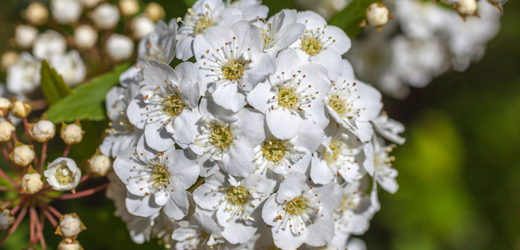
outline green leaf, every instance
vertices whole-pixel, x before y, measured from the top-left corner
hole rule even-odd
[[[90,82],[79,87],[70,95],[64,98],[50,107],[47,113],[48,118],[54,123],[67,122],[71,122],[77,120],[87,120],[98,121],[106,119],[103,103],[107,93],[114,85],[118,84],[120,74],[128,68],[129,64],[123,64],[115,67],[113,72],[106,73],[91,80]]]
[[[341,11],[337,13],[333,16],[329,22],[329,24],[337,26],[343,29],[347,34],[351,38],[356,37],[362,30],[361,24],[366,15],[366,9],[372,4],[377,2],[381,2],[381,0],[355,0]]]
[[[71,94],[73,92],[68,85],[64,81],[62,77],[57,73],[55,69],[51,68],[49,64],[44,60],[41,67],[41,87],[44,95],[50,105],[52,105],[56,103],[63,98]]]
[[[198,0],[183,0],[186,6],[190,7]]]

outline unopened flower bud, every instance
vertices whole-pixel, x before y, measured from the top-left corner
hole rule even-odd
[[[0,214],[0,232],[3,231],[8,230],[14,223],[15,219],[13,215],[11,215],[10,211],[6,209],[4,209]]]
[[[82,248],[79,242],[79,241],[67,238],[64,238],[59,244],[57,249],[60,250],[81,250]]]
[[[59,225],[56,231],[56,234],[58,234],[66,238],[70,238],[74,239],[81,232],[86,229],[85,227],[78,216],[74,213],[75,214],[66,214],[61,217]]]
[[[119,3],[119,8],[121,12],[122,15],[126,16],[130,16],[135,14],[139,12],[139,2],[138,4],[137,0],[120,0]]]
[[[41,190],[43,188],[44,184],[44,183],[41,179],[41,175],[38,173],[28,173],[23,176],[21,183],[23,193],[34,194]]]
[[[153,2],[152,2],[148,4],[145,10],[146,15],[155,22],[156,22],[164,18],[165,16],[165,12],[161,5],[157,3]]]
[[[383,5],[379,3],[375,3],[373,4],[372,4],[368,7],[366,16],[368,23],[372,26],[377,28],[386,25],[389,19],[389,11],[386,6]]]
[[[35,28],[31,26],[27,25],[19,25],[16,27],[15,34],[15,39],[18,46],[23,49],[30,48],[34,43],[38,35],[38,30]]]
[[[49,165],[45,171],[44,174],[50,186],[55,190],[63,191],[66,190],[72,190],[78,185],[81,178],[81,172],[74,161],[69,158],[60,157],[55,160],[51,163]]]
[[[12,107],[12,105],[11,101],[6,98],[0,97],[0,117],[3,118],[7,117]]]
[[[11,140],[12,136],[15,131],[15,126],[9,122],[7,121],[0,121],[0,142],[6,142],[10,140]]]
[[[460,13],[459,14],[463,16],[463,17],[468,16],[475,15],[478,7],[477,1],[475,0],[460,0],[460,2],[455,5],[456,10]]]
[[[77,22],[81,15],[83,11],[82,6],[78,0],[51,0],[50,5],[51,12],[54,18],[58,23],[63,24],[69,24]]]
[[[154,31],[155,25],[153,21],[145,15],[141,15],[141,16],[136,17],[133,19],[131,24],[134,36],[139,39],[140,39]]]
[[[17,165],[23,167],[27,166],[28,165],[33,161],[35,157],[35,153],[33,149],[27,145],[22,145],[14,148],[13,153],[13,162]]]
[[[106,50],[112,60],[117,61],[122,61],[130,58],[132,54],[134,49],[134,45],[133,41],[129,38],[123,35],[116,34],[112,34],[109,38],[106,45]]]
[[[34,125],[33,130],[33,136],[37,141],[42,143],[48,141],[53,138],[54,138],[56,131],[56,126],[51,122],[47,120],[40,120]]]
[[[49,12],[48,10],[42,3],[38,2],[32,2],[25,11],[25,17],[28,22],[34,25],[38,26],[43,24],[46,23],[49,17]]]
[[[22,119],[25,118],[31,113],[32,109],[32,108],[29,103],[22,101],[16,101],[13,103],[12,114],[15,116]]]
[[[75,37],[75,42],[78,47],[82,49],[88,49],[92,48],[95,44],[98,38],[98,34],[96,30],[90,26],[88,25],[83,25],[75,29],[74,33]]]
[[[91,16],[90,16],[94,23],[97,28],[101,29],[110,29],[114,28],[119,20],[120,17],[119,12],[117,7],[109,4],[103,4],[99,6],[91,13]]]
[[[66,144],[76,144],[80,142],[82,140],[84,132],[81,128],[81,127],[76,124],[63,124],[61,130],[61,137]]]
[[[1,62],[1,66],[2,70],[6,70],[18,60],[18,53],[17,53],[13,51],[7,51],[9,52],[5,52],[2,56]]]
[[[92,172],[100,176],[105,176],[112,168],[112,166],[111,161],[109,157],[104,155],[96,155],[92,157],[91,158],[89,162],[90,168]]]

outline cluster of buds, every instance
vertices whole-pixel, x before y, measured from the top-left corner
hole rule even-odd
[[[35,123],[29,123],[28,118],[31,114],[32,108],[28,102],[0,98],[0,147],[3,156],[10,166],[0,166],[0,178],[7,180],[6,184],[0,185],[0,191],[11,194],[3,196],[0,200],[0,232],[7,231],[0,240],[0,246],[12,235],[22,222],[27,214],[30,222],[30,234],[29,247],[34,248],[39,241],[43,249],[47,249],[43,232],[44,222],[49,221],[63,239],[58,246],[59,250],[77,250],[82,249],[79,243],[76,239],[78,234],[86,228],[76,214],[62,214],[52,206],[52,202],[59,200],[66,200],[84,197],[105,189],[107,184],[76,192],[77,185],[88,180],[92,175],[105,176],[111,169],[111,163],[108,157],[96,153],[90,161],[91,172],[83,176],[80,168],[72,158],[67,157],[73,144],[77,144],[82,141],[84,133],[79,122],[61,125],[60,136],[65,146],[62,156],[46,164],[47,144],[52,142],[55,149],[56,125],[47,119],[45,115]],[[20,119],[23,133],[18,134],[11,118]],[[56,191],[71,191],[72,193],[57,194]],[[28,142],[24,143],[19,139],[27,138]]]

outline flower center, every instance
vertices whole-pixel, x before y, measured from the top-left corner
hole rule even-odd
[[[193,30],[193,33],[196,35],[200,34],[206,29],[214,26],[214,22],[213,21],[209,16],[210,15],[202,15],[200,16],[199,16],[195,23]]]
[[[329,105],[336,113],[341,114],[348,112],[348,105],[346,102],[346,100],[342,98],[338,95],[333,95],[329,100]]]
[[[330,142],[329,147],[332,152],[328,152],[325,148],[323,151],[323,156],[325,160],[329,163],[333,163],[337,161],[340,154],[340,153],[345,146],[345,145],[342,141],[336,140],[334,140]]]
[[[176,116],[185,108],[185,104],[182,102],[182,98],[178,95],[176,94],[172,94],[166,99],[165,104],[166,110],[169,114],[171,117]]]
[[[267,160],[272,162],[276,164],[279,164],[281,159],[282,159],[286,152],[285,147],[285,142],[278,140],[268,140],[263,143],[262,151],[264,155],[264,156]]]
[[[152,169],[152,173],[151,178],[155,185],[156,184],[160,184],[169,183],[169,174],[168,169],[164,166],[160,164],[158,164]]]
[[[300,97],[298,92],[297,92],[296,88],[287,87],[283,87],[283,85],[282,85],[279,90],[278,95],[278,104],[283,107],[286,108],[292,108],[296,107],[299,102]]]
[[[292,215],[300,215],[305,212],[304,211],[307,206],[307,202],[306,199],[300,196],[290,201],[286,204],[286,212],[287,212]]]
[[[230,129],[229,125],[224,126],[220,125],[215,125],[211,127],[210,142],[217,148],[222,151],[223,150],[227,149],[229,146],[233,141],[233,136]]]
[[[224,75],[226,79],[233,81],[240,79],[242,77],[245,65],[244,61],[239,59],[235,59],[227,62],[222,68],[223,75]]]
[[[356,209],[359,205],[361,200],[361,198],[358,192],[354,192],[356,193],[348,193],[344,195],[339,207],[340,208],[343,210],[352,210]]]
[[[57,181],[60,185],[67,185],[73,183],[74,180],[72,171],[65,165],[62,164],[61,166],[57,168],[55,175],[55,177]]]
[[[230,203],[234,205],[241,205],[245,204],[248,200],[249,195],[249,191],[245,188],[241,186],[234,187],[234,186],[230,188],[229,188],[227,192],[227,198]]]
[[[261,29],[262,31],[262,35],[264,42],[264,44],[263,49],[266,50],[267,46],[272,42],[275,40],[271,37],[270,33],[270,29]]]
[[[311,56],[316,55],[320,53],[323,47],[323,42],[318,39],[314,34],[313,32],[310,32],[310,34],[304,34],[304,36],[301,40],[302,46],[302,50]]]

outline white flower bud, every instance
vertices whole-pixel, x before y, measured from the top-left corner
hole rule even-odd
[[[110,29],[114,28],[117,24],[119,20],[120,17],[118,9],[116,6],[108,4],[103,4],[99,6],[91,13],[91,16],[90,16],[94,23],[97,28],[101,29]]]
[[[17,45],[22,49],[29,48],[33,45],[38,35],[38,30],[35,28],[31,26],[27,25],[18,25],[16,28],[15,33],[15,37]]]
[[[21,182],[22,190],[24,193],[33,194],[37,193],[39,191],[43,188],[44,184],[44,183],[41,179],[41,175],[37,173],[30,173],[24,175]]]
[[[69,158],[60,157],[55,160],[51,163],[49,165],[44,173],[50,186],[55,190],[63,191],[66,190],[72,190],[78,185],[81,178],[81,172],[74,161]]]
[[[131,24],[134,35],[136,38],[140,39],[154,31],[155,25],[153,21],[149,18],[146,16],[143,15],[136,17],[133,19]]]
[[[15,131],[15,129],[14,125],[7,121],[0,121],[0,142],[6,142],[10,140],[11,140],[12,136]]]
[[[96,155],[92,157],[91,158],[89,162],[90,168],[92,172],[100,176],[105,176],[112,168],[111,161],[109,157],[104,155]]]
[[[24,167],[28,165],[33,161],[35,157],[35,153],[33,149],[27,145],[20,145],[22,146],[17,146],[13,151],[13,160],[15,164],[19,166]]]
[[[16,101],[13,103],[12,114],[15,116],[22,119],[25,118],[31,113],[32,109],[32,108],[29,103],[22,101]]]
[[[146,15],[155,22],[156,22],[164,18],[165,16],[165,12],[161,5],[157,4],[159,3],[152,2],[148,4],[145,10]]]
[[[36,41],[34,42],[33,53],[34,56],[40,59],[48,59],[52,57],[52,56],[64,54],[67,49],[67,46],[65,38],[57,32],[53,30],[47,30],[47,31],[39,35]]]
[[[112,60],[116,61],[120,61],[125,60],[130,58],[132,54],[134,49],[134,45],[133,41],[129,38],[125,36],[117,34],[113,34],[108,38],[106,46],[106,50]]]
[[[138,13],[140,9],[139,4],[137,1],[138,0],[120,0],[119,3],[119,8],[121,12],[122,15],[126,16],[130,16]]]
[[[53,138],[54,138],[56,131],[56,126],[51,122],[47,120],[40,120],[34,125],[33,130],[33,136],[38,142],[42,143],[48,141]]]
[[[473,15],[476,13],[478,6],[477,1],[475,0],[460,0],[460,2],[456,4],[456,10],[463,16],[468,16]]]
[[[375,4],[371,4],[367,10],[367,12],[366,17],[369,24],[374,27],[381,27],[387,24],[389,17],[389,10],[383,5],[379,3],[373,3]]]
[[[97,6],[96,5],[102,1],[103,0],[80,0],[81,4],[85,7],[90,8]]]
[[[1,62],[1,66],[2,70],[6,70],[7,69],[12,65],[16,63],[18,59],[18,53],[17,53],[13,51],[7,51],[9,52],[5,52],[2,56]]]
[[[70,124],[66,125],[64,123],[61,129],[61,137],[66,144],[76,144],[80,142],[82,140],[84,132],[81,128],[81,127],[76,124]]]
[[[10,211],[6,209],[4,209],[0,214],[0,232],[3,231],[8,230],[14,223],[15,219],[13,215],[11,215]]]
[[[67,214],[63,215],[60,219],[60,223],[57,229],[56,234],[58,234],[66,238],[75,238],[79,233],[85,229],[85,228],[81,221],[79,217],[74,213],[75,214]]]
[[[58,23],[64,24],[68,24],[72,23],[77,22],[82,13],[83,9],[81,5],[78,0],[51,0],[50,6],[53,17]]]
[[[38,2],[32,2],[25,11],[25,17],[28,22],[34,25],[38,26],[43,24],[46,23],[49,17],[49,13],[47,9],[42,3]]]
[[[6,98],[0,97],[0,117],[3,118],[7,117],[8,116],[10,111],[12,107],[12,104],[10,100]]]
[[[75,42],[78,47],[82,49],[89,49],[93,47],[97,41],[98,37],[98,33],[95,29],[88,25],[83,25],[75,29],[74,33],[75,37]]]
[[[70,239],[68,238],[64,238],[59,244],[57,249],[60,250],[78,250],[82,249],[81,245],[80,244],[77,240]]]

